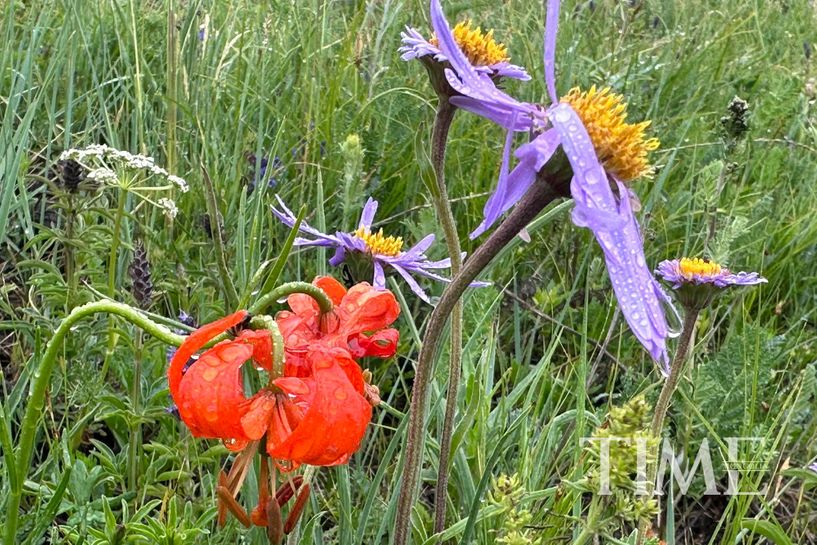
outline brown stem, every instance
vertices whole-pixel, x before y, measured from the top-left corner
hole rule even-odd
[[[449,475],[449,462],[457,397],[461,373],[463,309],[461,301],[457,301],[454,305],[451,318],[449,368],[447,392],[442,434],[440,441],[440,454],[438,476],[435,492],[435,518],[434,529],[435,533],[443,531],[445,524]],[[443,229],[451,262],[451,276],[456,276],[462,268],[461,248],[458,234],[446,187],[444,170],[447,138],[456,110],[445,95],[440,95],[432,133],[431,152],[431,161],[434,170],[437,190],[433,200],[437,214]]]
[[[398,500],[395,527],[395,545],[406,545],[409,540],[411,514],[421,466],[429,379],[444,326],[465,290],[500,251],[506,245],[552,201],[565,194],[563,188],[553,188],[544,176],[540,176],[503,222],[465,262],[462,270],[445,289],[427,324],[417,364],[410,406],[406,443],[404,468]]]

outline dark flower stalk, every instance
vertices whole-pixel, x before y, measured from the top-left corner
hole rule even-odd
[[[550,181],[563,179],[558,173],[547,175],[542,171],[531,187],[496,230],[481,244],[446,288],[431,315],[423,338],[413,385],[405,452],[405,459],[395,525],[395,545],[404,545],[408,543],[410,519],[422,461],[423,438],[425,430],[425,409],[430,375],[445,324],[466,289],[509,242],[549,204],[556,199],[569,193],[566,184],[551,185]]]
[[[462,301],[457,300],[453,306],[450,329],[450,345],[448,381],[442,435],[440,442],[440,456],[437,482],[435,492],[435,515],[434,532],[440,532],[445,528],[446,502],[449,474],[449,462],[457,397],[461,374],[463,315]],[[445,156],[448,133],[457,108],[451,104],[445,94],[438,94],[439,100],[432,133],[431,160],[435,175],[436,186],[432,198],[438,218],[441,223],[451,259],[451,273],[454,277],[459,274],[462,267],[462,256],[459,238],[445,182]]]

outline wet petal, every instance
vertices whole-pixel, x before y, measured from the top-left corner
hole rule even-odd
[[[168,380],[171,396],[175,397],[182,379],[185,366],[192,356],[196,353],[215,337],[242,322],[248,315],[248,311],[242,310],[228,316],[204,325],[189,335],[175,353],[168,368]]]
[[[370,197],[367,201],[364,207],[358,227],[366,229],[371,229],[371,226],[378,207],[378,202]]]
[[[546,84],[551,101],[554,104],[558,103],[555,80],[555,62],[556,40],[558,31],[560,0],[547,0],[546,26],[544,40],[544,51],[543,58]]]
[[[241,418],[249,408],[244,394],[243,379],[240,367],[252,356],[253,347],[240,341],[226,341],[204,352],[183,376],[174,399],[178,407],[180,416],[195,437],[247,440],[241,424]]]

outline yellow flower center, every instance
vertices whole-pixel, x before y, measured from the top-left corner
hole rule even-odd
[[[695,275],[704,276],[716,276],[722,272],[722,267],[718,264],[705,259],[697,258],[686,258],[686,257],[679,260],[679,271],[685,278],[690,279]]]
[[[575,87],[561,100],[571,105],[584,123],[595,149],[606,170],[622,181],[630,181],[642,176],[652,176],[653,170],[648,161],[648,153],[660,147],[657,138],[646,138],[645,132],[651,121],[633,124],[627,123],[627,106],[622,96],[614,93],[608,88],[598,90],[594,86],[584,93]]]
[[[366,245],[369,251],[374,254],[389,256],[395,256],[401,254],[403,243],[403,237],[385,236],[382,229],[375,233],[372,232],[368,229],[361,227],[354,232],[354,235],[363,241]]]
[[[460,48],[473,66],[488,66],[509,60],[507,49],[503,44],[496,41],[493,36],[493,30],[483,33],[480,27],[473,29],[470,20],[457,24],[453,29],[453,35]],[[428,41],[435,47],[439,46],[437,37],[433,37]]]

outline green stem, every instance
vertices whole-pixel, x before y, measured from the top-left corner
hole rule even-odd
[[[255,316],[251,319],[250,326],[254,329],[264,329],[269,331],[272,339],[272,371],[270,374],[270,383],[277,378],[284,376],[285,365],[285,345],[283,337],[275,321],[271,316],[264,315]]]
[[[441,336],[446,322],[464,292],[477,276],[510,241],[552,201],[565,194],[561,184],[556,183],[553,188],[545,177],[540,175],[528,191],[498,228],[484,241],[464,264],[459,274],[452,278],[431,314],[423,339],[417,362],[408,419],[404,466],[397,505],[394,534],[395,538],[394,545],[406,545],[409,541],[411,516],[422,460],[425,431],[425,421],[429,379]]]
[[[447,493],[449,477],[449,461],[461,371],[463,310],[461,301],[457,301],[452,311],[450,330],[450,350],[448,384],[442,434],[440,442],[440,456],[435,498],[435,517],[434,532],[438,533],[444,531],[447,503]],[[436,191],[432,192],[432,198],[438,218],[442,226],[451,262],[451,275],[456,276],[462,268],[462,258],[459,237],[445,182],[445,158],[448,133],[457,108],[451,104],[446,96],[441,93],[432,132],[431,160],[435,175]]]
[[[648,485],[651,489],[654,483],[656,466],[661,449],[661,437],[664,423],[672,397],[680,381],[686,360],[692,346],[692,339],[700,309],[688,307],[685,311],[682,330],[677,349],[671,363],[669,375],[664,383],[656,403],[651,429],[652,436],[658,439],[657,452],[653,455],[654,462],[649,465],[647,472]],[[650,521],[643,521],[639,526],[637,541],[638,545],[642,544]]]
[[[107,296],[112,299],[116,296],[116,272],[118,260],[118,251],[120,244],[120,236],[127,198],[127,192],[120,187],[118,197],[118,203],[113,228],[111,246],[111,251],[109,255],[108,268],[108,275]],[[109,324],[105,357],[100,372],[100,382],[104,381],[108,371],[118,335],[112,321]]]
[[[214,185],[206,170],[202,167],[204,186],[207,203],[207,208],[210,221],[212,236],[215,246],[217,262],[224,289],[224,293],[228,308],[237,309],[239,306],[239,297],[232,279],[232,274],[228,267],[226,253],[223,238],[223,226],[219,212],[216,194]]]
[[[46,392],[58,353],[67,334],[76,323],[88,316],[98,313],[108,313],[118,315],[165,343],[179,347],[185,338],[154,322],[135,309],[127,305],[111,301],[97,301],[74,308],[68,316],[61,322],[47,346],[37,369],[32,375],[29,393],[29,399],[21,425],[17,453],[17,475],[16,486],[11,487],[7,505],[7,513],[5,527],[5,543],[9,544],[16,543],[17,520],[22,491],[22,484],[27,476],[32,457],[37,426],[44,403]]]
[[[257,300],[249,309],[250,314],[261,314],[270,306],[276,303],[281,299],[295,293],[302,293],[308,295],[314,299],[319,306],[321,313],[325,314],[332,311],[334,305],[325,292],[318,287],[305,282],[290,282],[277,287],[272,290]]]
[[[140,405],[142,361],[143,334],[141,330],[136,332],[134,363],[131,392],[131,405],[135,420],[131,425],[128,455],[128,463],[130,484],[130,488],[135,494],[137,491],[139,448],[139,444],[141,440]]]

